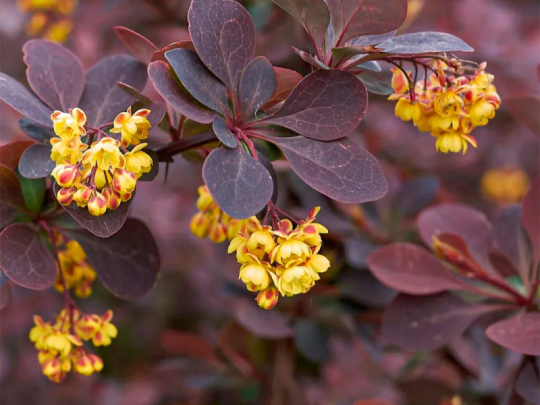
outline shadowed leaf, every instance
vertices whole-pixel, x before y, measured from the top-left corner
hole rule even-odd
[[[289,325],[289,321],[279,311],[269,311],[261,308],[253,301],[242,300],[237,303],[234,308],[234,315],[237,322],[245,329],[257,337],[265,339],[283,339],[292,336],[293,331]]]
[[[135,98],[118,87],[118,82],[124,83],[140,91],[144,88],[147,79],[146,66],[130,56],[124,55],[114,55],[106,58],[94,65],[86,74],[86,85],[81,99],[80,106],[86,113],[88,125],[95,127],[107,123],[112,122],[117,115],[128,108]]]
[[[129,50],[138,61],[147,65],[150,63],[152,56],[158,49],[152,42],[143,36],[125,27],[118,26],[114,28],[114,30],[117,36]]]
[[[396,194],[392,201],[393,208],[407,219],[415,215],[433,201],[440,187],[440,181],[435,177],[418,177],[404,184]]]
[[[239,145],[234,135],[223,118],[217,114],[213,122],[213,130],[217,138],[226,146],[230,148],[235,148]]]
[[[26,205],[34,214],[38,214],[42,207],[45,196],[46,190],[46,178],[34,179],[30,179],[20,176],[19,180]]]
[[[118,82],[118,87],[135,98],[136,100],[140,102],[144,105],[148,105],[152,104],[152,100],[133,87],[121,82]]]
[[[534,366],[532,361],[529,361],[521,371],[518,377],[516,384],[516,392],[523,398],[529,401],[534,405],[540,405],[540,378],[537,371]]]
[[[295,71],[278,67],[273,67],[275,75],[276,83],[276,87],[274,92],[267,104],[262,108],[264,110],[286,99],[295,86],[303,79],[302,75]]]
[[[2,100],[21,114],[33,121],[49,127],[53,126],[50,116],[52,111],[49,107],[42,103],[39,99],[20,83],[6,74],[0,72],[0,100]]]
[[[156,152],[150,149],[143,149],[145,150],[143,151],[149,155],[153,162],[150,172],[146,173],[143,173],[141,177],[137,181],[148,182],[153,181],[157,176],[159,173],[159,158]]]
[[[253,57],[255,49],[255,28],[250,15],[239,3],[229,0],[193,0],[188,12],[189,30],[193,42],[202,61],[233,93],[237,91],[241,73]]]
[[[24,61],[28,67],[26,73],[29,84],[35,93],[48,105],[53,109],[67,112],[69,108],[78,107],[85,83],[84,72],[80,61],[76,56],[63,46],[57,43],[45,40],[33,39],[23,45]]]
[[[362,81],[368,91],[374,94],[383,95],[387,95],[392,94],[394,90],[388,83],[388,82],[379,77],[381,75],[375,75],[368,72],[364,72],[356,76],[358,79]]]
[[[258,110],[268,102],[274,93],[276,86],[276,80],[273,67],[267,59],[263,57],[258,57],[251,61],[244,71],[241,78],[239,88],[239,94],[242,110],[242,116],[247,119],[256,114]]]
[[[309,64],[318,70],[321,69],[329,69],[329,68],[326,64],[322,62],[317,58],[313,56],[309,53],[296,48],[297,47],[292,47],[293,51],[305,62]]]
[[[323,362],[327,360],[330,354],[329,345],[330,334],[327,326],[310,319],[299,319],[295,325],[295,345],[299,352],[308,359],[314,362]]]
[[[406,54],[440,53],[441,52],[471,52],[475,50],[468,45],[461,39],[450,34],[439,32],[419,32],[417,33],[411,33],[397,36],[378,44],[376,47],[385,53]]]
[[[20,118],[19,121],[19,128],[27,135],[38,142],[42,143],[46,140],[48,140],[53,137],[56,136],[52,128],[43,126],[32,121],[26,118]]]
[[[540,313],[534,312],[517,315],[514,317],[500,321],[490,326],[486,329],[486,333],[489,338],[496,343],[508,349],[521,353],[533,356],[540,356]]]
[[[159,60],[168,63],[164,53],[173,49],[187,49],[195,51],[195,48],[191,40],[184,40],[184,41],[180,41],[172,43],[163,48],[158,50],[152,55],[151,62],[157,61]]]
[[[292,137],[288,138],[266,138],[271,142],[276,144],[282,151],[293,169],[303,181],[316,190],[337,201],[348,203],[361,203],[380,199],[386,194],[388,187],[379,163],[371,154],[348,139],[343,139],[332,142],[325,142],[315,141],[302,137]]]
[[[531,131],[538,136],[540,136],[540,116],[538,112],[540,109],[540,98],[530,95],[526,96],[518,96],[507,98],[505,100],[505,106],[515,118],[519,122],[525,126]]]
[[[18,165],[19,173],[24,177],[30,179],[37,179],[46,177],[50,175],[57,164],[50,159],[51,149],[51,145],[41,144],[35,144],[29,147],[22,155]]]
[[[533,181],[529,191],[525,197],[522,204],[521,216],[523,225],[528,234],[536,264],[537,266],[540,259],[540,183],[540,179]]]
[[[309,138],[327,141],[342,138],[351,133],[359,124],[367,109],[367,92],[365,86],[350,73],[338,70],[319,70],[305,77],[293,90],[283,104],[274,114],[267,118],[264,122],[283,126]]]
[[[19,180],[14,172],[5,166],[0,165],[0,229],[2,229],[12,222],[16,217],[19,212],[25,209],[25,204],[20,183]]]
[[[166,108],[164,104],[159,102],[156,102],[146,107],[151,111],[147,118],[149,121],[152,127],[154,127],[158,126],[165,116],[167,112]]]
[[[0,310],[2,310],[8,306],[11,301],[11,295],[12,297],[11,289],[11,285],[2,283],[0,278]],[[7,282],[7,278],[3,275],[2,279],[6,279]]]
[[[125,223],[124,227],[117,233],[105,239],[97,237],[83,230],[67,230],[67,234],[78,241],[86,253],[90,262],[96,271],[100,280],[111,293],[120,298],[127,300],[138,299],[152,288],[155,284],[159,273],[160,263],[159,252],[155,241],[148,227],[141,221],[129,218]]]
[[[232,149],[226,148],[217,148],[206,159],[203,168],[203,178],[210,191],[211,195],[223,211],[233,218],[242,219],[250,217],[261,211],[271,199],[273,192],[273,183],[271,175],[265,167],[241,148]]]
[[[177,110],[191,120],[201,123],[207,124],[212,122],[216,114],[212,111],[207,109],[191,98],[175,81],[171,73],[167,64],[161,61],[151,62],[148,68],[148,74],[155,88],[160,95]]]
[[[15,283],[23,287],[34,290],[43,290],[52,286],[56,278],[57,269],[55,261],[53,256],[41,239],[37,230],[26,224],[13,224],[5,228],[0,235],[0,267],[7,277]]]
[[[227,90],[223,84],[208,70],[199,57],[196,52],[185,49],[175,49],[164,53],[171,66],[186,89],[195,99],[207,107],[217,112],[224,113],[228,108]]]
[[[441,293],[436,295],[419,297],[401,294],[396,297],[387,308],[383,316],[381,334],[381,338],[388,344],[395,344],[403,349],[412,350],[431,350],[445,345],[461,334],[480,316],[499,309],[495,307],[464,302],[450,293]]]
[[[11,169],[15,169],[18,165],[21,157],[25,150],[36,143],[33,141],[14,141],[0,146],[0,164],[8,167]]]
[[[428,295],[454,289],[459,290],[464,289],[462,283],[438,260],[436,256],[428,252],[424,248],[408,243],[396,243],[378,249],[368,257],[368,266],[377,279],[387,286],[400,292],[413,295]]]

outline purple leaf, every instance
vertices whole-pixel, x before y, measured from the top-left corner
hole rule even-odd
[[[303,181],[316,190],[335,200],[346,203],[360,203],[378,200],[386,194],[388,187],[379,163],[371,154],[348,139],[343,139],[332,142],[320,142],[301,137],[279,138],[275,137],[266,139],[277,145],[282,151],[293,169]]]
[[[443,233],[449,233],[454,234],[462,238],[466,244],[473,258],[487,271],[493,273],[493,270],[489,258],[489,254],[496,249],[493,233],[491,225],[485,215],[465,205],[464,204],[443,204],[423,210],[420,214],[417,221],[417,226],[421,237],[425,244],[432,248],[433,244],[432,237]]]
[[[158,93],[179,112],[191,120],[201,123],[208,124],[212,122],[216,114],[212,111],[205,108],[190,97],[175,81],[171,73],[167,64],[161,61],[151,62],[148,68],[148,73],[151,80]]]
[[[249,218],[262,210],[271,199],[273,192],[273,183],[271,175],[265,167],[241,148],[232,149],[226,148],[218,148],[211,152],[205,161],[203,168],[203,178],[213,198],[224,212],[233,218],[242,219]]]
[[[540,188],[540,179],[533,181],[528,192],[523,201],[521,215],[523,225],[529,237],[532,247],[533,254],[535,259],[535,265],[538,265],[538,261],[540,260]]]
[[[56,136],[52,128],[43,126],[32,121],[26,118],[20,118],[18,124],[19,122],[19,128],[27,135],[38,142],[42,143],[47,140],[55,136]]]
[[[39,99],[20,83],[6,74],[0,72],[0,100],[2,100],[14,109],[26,117],[33,121],[48,127],[52,127],[53,124],[50,118],[52,111],[49,107],[42,103]]]
[[[193,42],[201,59],[208,68],[235,94],[240,80],[241,72],[253,58],[255,47],[255,28],[250,15],[239,3],[229,0],[193,0],[188,12],[189,30]]]
[[[392,199],[392,203],[394,210],[401,214],[406,218],[409,218],[415,215],[433,201],[440,188],[440,181],[435,177],[418,177],[404,184]]]
[[[11,301],[12,291],[11,293],[11,288],[10,284],[2,284],[0,288],[0,311],[4,309],[8,306]],[[5,278],[7,282],[7,278],[4,276],[1,277]]]
[[[284,339],[292,336],[293,331],[289,324],[289,320],[278,311],[269,311],[259,308],[255,302],[242,300],[237,303],[234,308],[234,316],[237,322],[246,330],[259,338],[268,339]]]
[[[121,299],[130,300],[138,299],[152,288],[156,282],[160,267],[159,251],[155,241],[148,227],[141,221],[129,218],[119,232],[105,239],[97,237],[83,230],[67,230],[67,234],[78,241],[86,253],[90,262],[96,271],[100,280],[110,292]]]
[[[145,107],[151,111],[147,118],[153,128],[159,125],[165,116],[167,112],[166,108],[164,104],[159,102],[155,102],[148,106]]]
[[[529,361],[521,371],[518,377],[516,384],[516,391],[520,396],[528,401],[534,405],[540,405],[540,380],[538,372],[535,368],[533,361]]]
[[[532,95],[525,96],[517,96],[505,98],[505,106],[519,123],[523,124],[527,128],[533,133],[540,137],[540,116],[538,112],[540,109],[540,98]]]
[[[24,177],[30,179],[37,179],[46,177],[50,175],[56,166],[56,163],[50,159],[51,151],[51,146],[47,144],[35,144],[26,149],[22,155],[18,165],[19,173]]]
[[[475,50],[468,45],[461,39],[450,34],[439,32],[420,32],[416,33],[411,33],[397,36],[378,44],[376,47],[385,53],[404,54],[417,54],[430,53],[453,52],[471,52]]]
[[[273,67],[267,59],[263,57],[257,57],[247,66],[242,74],[239,87],[239,94],[242,110],[242,115],[244,120],[248,119],[258,112],[258,110],[268,102],[274,93],[276,86],[276,79]]]
[[[321,62],[318,58],[313,56],[309,53],[301,50],[295,47],[292,47],[293,51],[305,62],[312,66],[317,70],[322,69],[329,69],[329,68],[325,63]]]
[[[53,256],[40,237],[39,232],[30,225],[17,223],[9,226],[0,234],[0,267],[7,277],[17,284],[25,288],[36,290],[43,290],[52,286],[56,278],[57,270],[56,264]]]
[[[371,35],[365,35],[351,40],[347,42],[346,46],[357,47],[363,47],[372,45],[376,45],[382,42],[394,37],[397,31],[395,30],[381,34]],[[336,49],[335,47],[333,51]]]
[[[185,49],[175,49],[164,53],[171,66],[186,89],[195,99],[207,107],[217,112],[225,113],[228,109],[228,104],[227,91],[224,85],[208,70],[199,57],[196,52]]]
[[[217,138],[226,146],[230,148],[235,148],[239,145],[234,135],[223,118],[217,114],[213,122],[213,130]]]
[[[188,40],[183,40],[185,41],[180,41],[172,43],[163,48],[160,49],[155,52],[154,53],[151,59],[151,62],[157,61],[159,60],[168,63],[167,59],[165,57],[165,53],[170,50],[179,48],[184,49],[190,49],[188,50],[196,51],[192,41]]]
[[[400,294],[391,302],[384,313],[382,321],[381,338],[385,343],[394,344],[403,349],[412,350],[429,350],[444,346],[463,333],[479,316],[499,309],[500,307],[475,304],[462,301],[450,293],[445,292],[436,295],[419,297]]]
[[[489,338],[496,343],[508,349],[521,353],[534,356],[540,356],[540,313],[534,312],[529,313],[523,313],[511,318],[500,321],[488,327],[486,333]]]
[[[267,104],[262,108],[268,108],[273,106],[277,104],[286,99],[292,90],[303,78],[299,73],[293,70],[286,69],[278,67],[273,67],[275,75],[276,83],[276,88],[271,98]]]
[[[104,59],[92,67],[86,74],[86,85],[81,99],[80,106],[86,113],[88,125],[93,127],[112,122],[117,115],[128,108],[134,102],[134,97],[128,94],[118,86],[118,82],[122,82],[140,91],[142,91],[146,83],[147,77],[146,66],[128,55],[113,55]]]
[[[81,63],[76,56],[63,46],[57,43],[45,40],[34,39],[27,42],[23,47],[24,61],[28,67],[26,73],[29,84],[35,93],[48,105],[53,109],[67,112],[69,108],[78,107],[85,84],[85,77]]]
[[[387,286],[400,292],[412,295],[424,295],[433,294],[449,290],[460,290],[467,289],[463,282],[458,279],[432,254],[428,252],[423,248],[409,243],[396,243],[378,249],[368,257],[368,267],[378,280]]]
[[[114,28],[115,33],[138,61],[147,65],[150,63],[152,56],[158,49],[151,41],[136,32],[122,26],[118,26]]]
[[[383,34],[395,30],[401,26],[405,19],[407,11],[407,0],[327,0],[327,4],[330,11],[332,24],[336,38],[335,45],[336,47],[345,43],[351,39],[366,35],[374,35]]]
[[[17,216],[19,212],[25,209],[25,204],[20,183],[15,173],[6,166],[0,165],[0,229],[2,229],[12,222]]]
[[[367,90],[371,93],[381,95],[388,95],[394,92],[393,88],[388,84],[390,80],[384,80],[386,75],[382,74],[377,75],[367,71],[365,71],[360,74],[356,76],[365,86]]]
[[[277,4],[297,19],[302,25],[312,39],[315,46],[319,51],[322,51],[322,47],[330,20],[330,14],[328,8],[323,0],[272,0]]]
[[[68,206],[62,206],[80,225],[95,235],[102,238],[107,238],[119,231],[125,223],[129,213],[129,207],[135,196],[135,192],[134,192],[131,199],[126,202],[121,203],[119,207],[115,210],[107,210],[105,214],[101,216],[94,216],[89,213],[88,209],[79,207],[74,203]],[[55,183],[53,187],[55,195],[59,192],[60,187]]]
[[[306,358],[313,362],[321,363],[329,359],[330,353],[329,344],[330,334],[328,326],[311,319],[304,318],[297,320],[294,330],[295,336],[295,345],[298,351]]]
[[[263,121],[268,123],[283,126],[309,138],[327,141],[343,138],[352,132],[359,124],[366,111],[368,99],[365,86],[350,73],[338,70],[319,70],[305,77],[294,89],[277,112]]]

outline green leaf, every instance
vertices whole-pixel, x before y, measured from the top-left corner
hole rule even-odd
[[[34,179],[30,179],[22,177],[17,171],[17,176],[19,179],[21,186],[25,203],[28,208],[35,214],[39,213],[41,210],[43,202],[45,198],[46,190],[46,178]]]

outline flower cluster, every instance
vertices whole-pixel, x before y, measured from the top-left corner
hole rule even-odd
[[[58,201],[65,206],[74,202],[80,207],[86,207],[93,216],[103,215],[107,209],[114,210],[122,203],[130,199],[135,189],[137,180],[142,174],[150,171],[153,163],[151,157],[142,150],[148,144],[139,142],[147,138],[150,125],[147,116],[150,110],[140,110],[133,114],[130,109],[118,115],[110,132],[121,134],[121,141],[109,136],[100,137],[104,132],[100,129],[90,129],[91,133],[87,134],[85,113],[77,107],[67,112],[55,111],[51,116],[57,138],[51,139],[51,159],[58,163],[51,174],[61,188],[57,194]],[[136,145],[130,152],[125,148],[131,144]],[[92,143],[93,137],[97,133],[98,141]],[[90,146],[82,141],[83,137],[87,138]]]
[[[44,373],[51,381],[60,382],[64,380],[68,372],[73,371],[85,375],[90,375],[95,372],[99,372],[103,367],[103,360],[96,355],[87,352],[83,345],[83,341],[90,341],[96,346],[108,346],[111,342],[111,338],[117,337],[117,329],[111,322],[113,316],[112,311],[107,311],[103,316],[93,315],[84,315],[74,309],[63,309],[56,318],[54,324],[50,322],[44,322],[42,318],[38,316],[33,317],[35,325],[31,330],[29,336],[38,351],[38,359]]]
[[[444,153],[466,151],[469,143],[475,147],[477,146],[475,138],[470,134],[475,127],[486,125],[495,115],[495,111],[499,108],[501,101],[493,82],[494,76],[485,72],[486,64],[481,64],[471,77],[446,75],[447,65],[439,60],[435,60],[433,68],[433,73],[414,84],[412,80],[412,73],[407,71],[407,77],[401,69],[397,68],[393,69],[392,86],[395,92],[389,96],[389,100],[397,100],[395,115],[405,121],[411,121],[422,132],[431,132],[432,136],[436,137],[436,149]]]
[[[73,27],[73,24],[69,16],[73,13],[77,5],[77,0],[18,0],[17,4],[20,10],[31,14],[30,19],[26,26],[26,33],[30,36],[41,36],[42,38],[61,43],[66,41]]]
[[[501,206],[505,206],[520,202],[528,191],[529,187],[529,179],[526,173],[522,170],[510,167],[489,170],[482,176],[481,185],[482,194],[487,198],[494,201]]]
[[[60,292],[64,292],[64,285],[69,290],[73,290],[76,296],[83,298],[88,297],[92,292],[92,284],[96,278],[96,272],[88,262],[86,255],[79,243],[75,240],[66,241],[60,236],[59,241],[64,247],[58,250],[58,259],[60,266],[55,283],[55,289]]]
[[[248,290],[259,293],[256,299],[259,306],[265,309],[271,309],[277,304],[279,292],[282,296],[291,296],[307,292],[320,278],[319,274],[325,272],[330,266],[329,260],[324,256],[319,254],[322,244],[321,234],[329,232],[324,226],[314,222],[320,206],[310,212],[306,220],[299,221],[295,227],[289,219],[274,221],[276,226],[263,225],[256,217],[249,218],[242,226],[236,237],[232,240],[228,249],[229,253],[236,252],[236,258],[241,265],[239,277],[246,285]]]
[[[190,229],[192,233],[200,238],[204,238],[209,237],[213,242],[220,243],[228,239],[230,240],[234,238],[245,221],[234,219],[224,213],[213,199],[206,185],[198,187],[198,192],[199,196],[196,203],[199,211],[190,221]]]

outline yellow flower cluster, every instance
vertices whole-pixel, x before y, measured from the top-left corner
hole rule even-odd
[[[117,337],[117,329],[111,322],[113,316],[112,311],[107,311],[103,316],[93,315],[83,315],[75,309],[65,310],[64,308],[56,318],[55,323],[45,322],[38,316],[34,316],[35,325],[28,336],[38,350],[38,359],[44,373],[51,381],[60,382],[64,380],[68,372],[73,370],[78,373],[86,375],[101,371],[103,367],[103,361],[96,355],[87,352],[83,346],[83,341],[91,341],[96,346],[105,346],[111,344],[111,338]]]
[[[197,207],[200,211],[193,216],[190,222],[190,229],[192,233],[200,238],[204,238],[209,237],[213,242],[220,243],[234,238],[244,223],[246,221],[234,219],[224,213],[213,199],[206,185],[198,187],[198,192],[199,196],[197,200]]]
[[[481,182],[481,186],[482,194],[487,198],[494,201],[501,206],[505,206],[520,202],[528,191],[529,187],[529,179],[526,173],[522,170],[510,167],[495,169],[488,170],[483,176]]]
[[[486,64],[481,64],[472,77],[458,76],[447,76],[445,72],[447,68],[446,64],[436,59],[433,70],[437,73],[418,81],[414,86],[412,82],[412,72],[407,72],[408,77],[398,68],[393,69],[392,86],[395,92],[389,96],[389,100],[397,100],[395,115],[405,121],[412,121],[421,132],[431,132],[432,136],[436,137],[436,149],[444,153],[466,151],[469,143],[475,147],[477,146],[476,139],[470,134],[475,127],[486,125],[495,115],[495,111],[499,108],[501,101],[493,82],[494,76],[485,72]]]
[[[26,26],[26,33],[30,36],[41,36],[42,38],[61,43],[66,41],[73,27],[73,23],[69,17],[74,11],[77,5],[77,0],[18,0],[17,4],[20,10],[24,12],[31,13],[31,17]]]
[[[236,258],[241,265],[239,277],[246,285],[249,291],[259,291],[257,302],[263,309],[270,309],[276,305],[279,293],[283,296],[291,296],[307,292],[320,278],[319,274],[325,272],[330,266],[329,260],[324,256],[319,254],[322,244],[321,234],[329,232],[324,226],[314,222],[320,207],[316,207],[309,214],[306,220],[299,221],[295,228],[288,219],[277,222],[277,229],[261,224],[257,218],[253,217],[247,220],[229,246],[228,253],[236,252]]]
[[[92,292],[92,284],[96,278],[96,272],[88,262],[85,252],[77,241],[71,240],[66,242],[62,240],[63,248],[58,250],[58,258],[60,265],[55,283],[55,289],[60,292],[64,291],[62,276],[68,290],[73,290],[76,296],[83,298],[89,297]]]
[[[76,107],[67,112],[55,111],[51,116],[57,138],[51,139],[51,159],[58,163],[51,174],[61,188],[57,194],[58,201],[64,205],[70,205],[74,200],[79,207],[86,207],[93,216],[105,215],[106,209],[115,210],[121,203],[129,200],[136,186],[137,179],[151,170],[153,162],[150,156],[141,150],[147,145],[139,140],[147,138],[150,124],[146,118],[150,110],[140,110],[131,115],[131,109],[118,115],[110,132],[121,133],[121,142],[106,135],[89,146],[82,142],[82,137],[87,136],[85,112]],[[129,144],[138,145],[129,152],[126,148]]]

